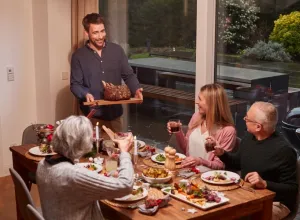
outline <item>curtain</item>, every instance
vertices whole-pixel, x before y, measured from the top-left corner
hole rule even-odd
[[[72,0],[71,5],[72,3],[72,17],[71,26],[72,24],[71,31],[72,29],[71,37],[72,49],[72,53],[78,48],[79,48],[84,45],[85,40],[87,40],[85,37],[84,29],[82,25],[82,20],[86,14],[93,13],[99,13],[99,0]],[[74,96],[73,101],[73,114],[78,115],[79,115],[80,111],[79,110],[79,104],[76,98]]]

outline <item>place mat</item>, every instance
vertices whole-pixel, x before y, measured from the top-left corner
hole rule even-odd
[[[44,159],[46,157],[40,156],[35,156],[29,153],[29,152],[28,150],[25,154],[25,157],[28,159],[33,160],[38,162]]]
[[[148,191],[148,193],[147,197],[141,200],[132,202],[125,202],[110,200],[103,200],[101,201],[109,205],[122,208],[136,208],[137,206],[145,203],[145,199],[147,198],[154,199],[160,199],[164,198],[164,194],[161,190],[154,188],[150,187]]]
[[[106,203],[108,205],[116,207],[125,208],[136,208],[137,206],[145,203],[145,199],[142,199],[142,200],[131,202],[121,202],[109,200],[102,200],[102,202]]]
[[[159,164],[152,161],[151,158],[144,158],[143,161],[144,164],[150,167],[159,168],[164,168],[166,167],[162,164]],[[176,169],[181,169],[181,165],[179,164],[177,164],[176,167]]]
[[[239,185],[237,184],[220,185],[215,185],[203,182],[201,178],[200,177],[198,178],[191,180],[200,186],[198,187],[203,187],[205,186],[211,190],[216,191],[228,191],[233,190],[239,188]]]

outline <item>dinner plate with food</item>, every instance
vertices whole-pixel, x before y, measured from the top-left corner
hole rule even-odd
[[[208,171],[202,174],[201,177],[201,178],[203,181],[211,184],[222,185],[230,184],[238,182],[240,180],[240,176],[237,174],[233,172],[222,170],[214,170],[212,171]]]
[[[204,210],[205,210],[218,206],[222,205],[228,202],[230,200],[224,196],[224,194],[217,191],[212,191],[210,190],[206,187],[201,187],[201,188],[197,185],[192,183],[190,184],[183,183],[177,184],[179,183],[174,183],[173,187],[168,187],[161,189],[164,193],[168,194],[173,197],[177,199]]]
[[[42,147],[36,146],[34,147],[33,147],[29,149],[29,153],[36,156],[42,156],[55,155],[58,153],[56,153],[51,149],[53,148],[48,146]]]
[[[103,170],[101,169],[103,169],[101,165],[94,163],[77,163],[76,166],[82,167],[87,169],[91,171],[97,172],[97,173],[101,171]]]
[[[155,168],[149,167],[151,168],[145,169],[142,172],[142,177],[149,183],[164,183],[168,182],[172,178],[172,174],[165,169]]]
[[[144,198],[148,195],[148,190],[145,188],[141,186],[133,186],[133,190],[132,190],[131,194],[125,196],[121,198],[116,198],[113,200],[120,201],[135,201],[140,200]]]
[[[166,159],[165,154],[166,153],[159,153],[151,156],[151,160],[157,163],[164,164]],[[176,153],[175,158],[175,163],[181,163],[182,160],[186,158],[186,156],[185,155],[180,153]]]

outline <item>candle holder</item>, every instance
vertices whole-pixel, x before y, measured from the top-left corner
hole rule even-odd
[[[50,124],[37,126],[33,124],[32,126],[34,131],[36,132],[37,140],[37,141],[39,145],[39,150],[43,153],[51,153],[53,152],[51,144],[52,139],[54,131],[54,126]]]

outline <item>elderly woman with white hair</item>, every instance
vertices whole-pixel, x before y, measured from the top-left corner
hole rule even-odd
[[[111,199],[121,197],[131,193],[133,184],[133,178],[134,172],[129,152],[132,146],[132,134],[125,139],[117,141],[120,150],[119,163],[119,174],[118,178],[107,177],[86,169],[74,165],[74,160],[78,159],[91,150],[93,141],[92,137],[93,133],[91,121],[83,116],[70,116],[60,125],[59,125],[54,133],[52,144],[54,151],[59,154],[51,157],[47,157],[39,163],[37,171],[37,183],[39,191],[43,215],[45,219],[58,220],[62,219],[66,220],[85,219],[103,219],[98,200],[107,199]]]

